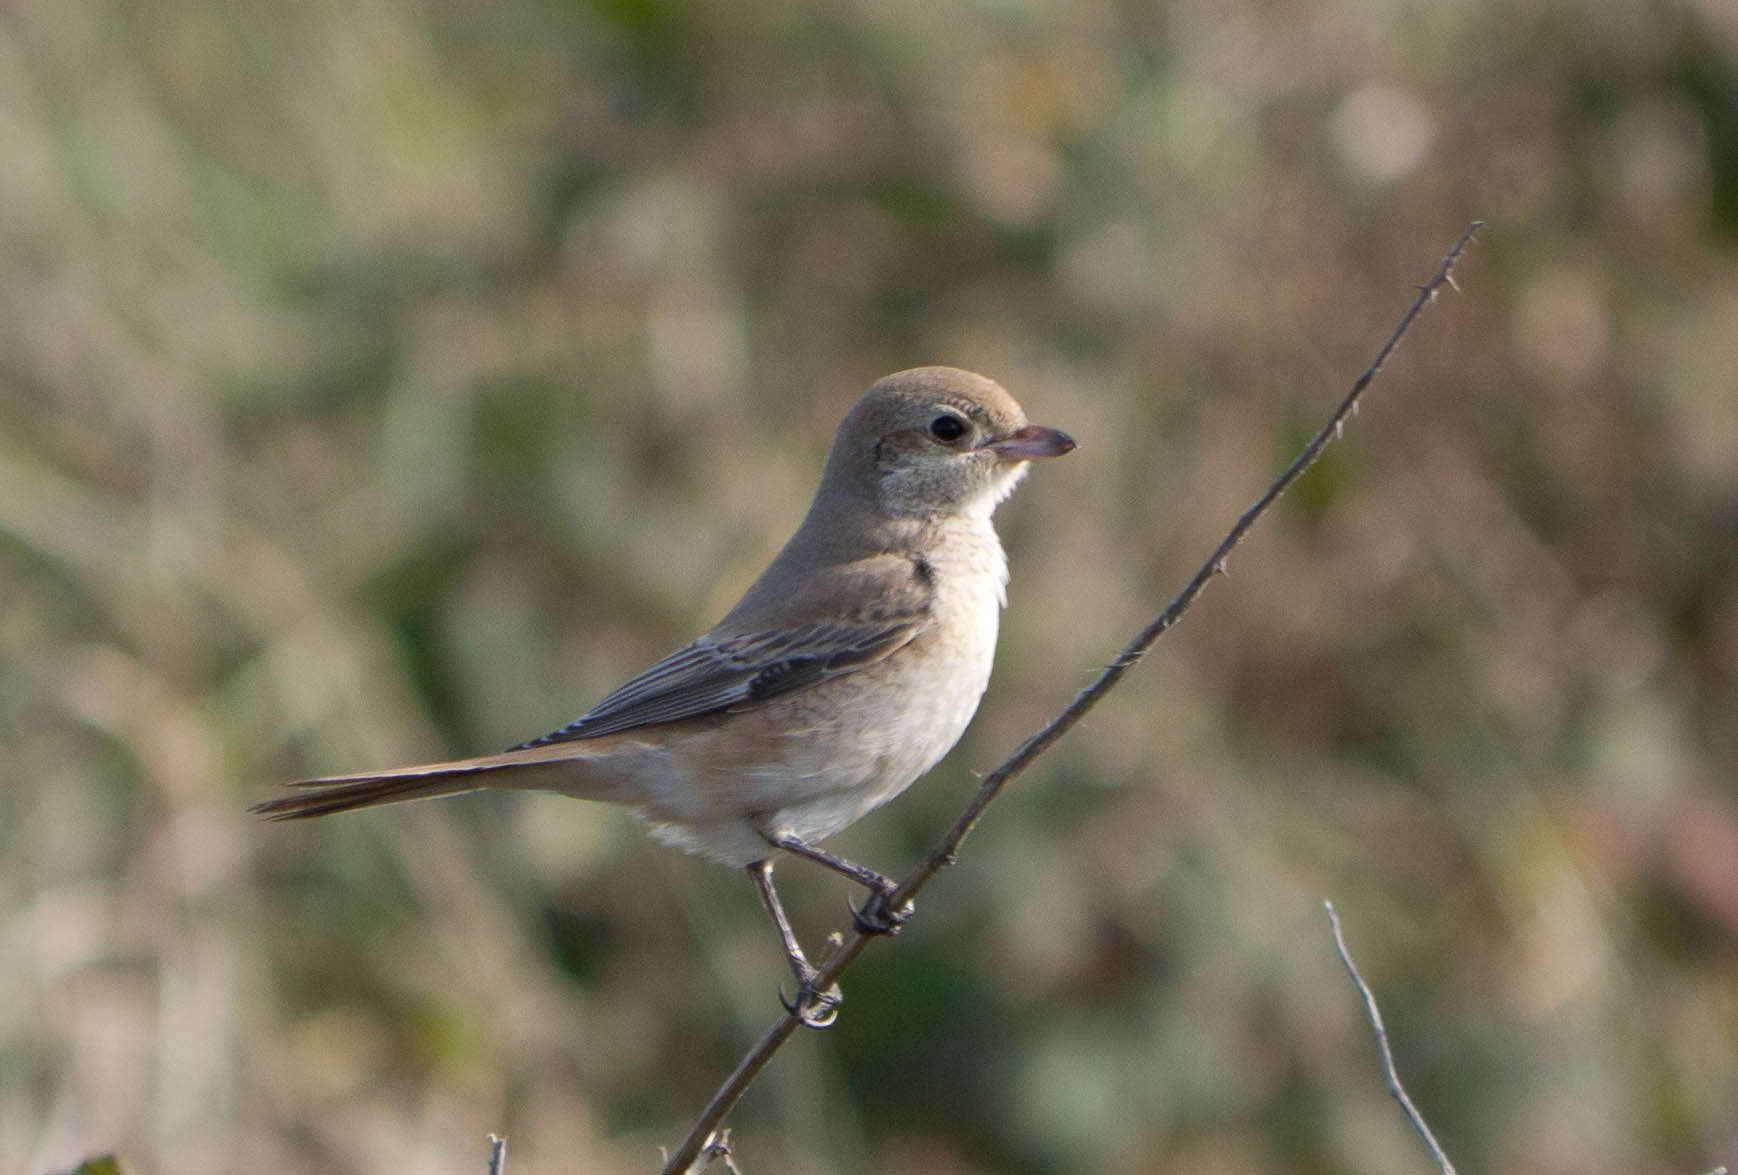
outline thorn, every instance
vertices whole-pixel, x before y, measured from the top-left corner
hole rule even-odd
[[[1452,270],[1444,275],[1445,283],[1457,293],[1461,292],[1452,272]]]

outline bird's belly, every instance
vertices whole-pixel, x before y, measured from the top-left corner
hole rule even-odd
[[[941,650],[913,645],[871,672],[842,677],[795,700],[784,718],[783,752],[776,762],[748,772],[749,790],[776,812],[776,819],[801,838],[816,840],[831,835],[897,795],[934,766],[956,744],[973,717],[988,681],[990,658],[973,650]]]
[[[730,722],[741,725],[754,752],[717,756],[712,740],[697,740],[691,755],[678,745],[664,789],[639,811],[660,840],[728,864],[744,865],[767,856],[768,847],[759,830],[780,829],[812,843],[833,835],[905,790],[952,749],[973,717],[988,681],[994,650],[997,615],[993,600],[970,625],[940,626],[951,634],[945,642],[921,637],[882,662],[780,698],[764,707],[731,715]]]

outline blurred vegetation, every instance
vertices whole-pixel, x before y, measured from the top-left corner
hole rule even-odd
[[[1319,1172],[1425,1169],[1393,1106],[1320,910],[1331,895],[1386,1013],[1409,1089],[1465,1172],[1699,1172],[1738,1154],[1738,21],[1726,0],[1421,4],[644,0],[357,0],[340,4],[15,0],[0,11],[0,1170],[50,1172],[111,1149],[137,1172],[476,1172],[503,1131],[515,1173],[647,1171],[775,1009],[782,964],[746,880],[655,847],[625,815],[552,797],[470,797],[293,827],[260,826],[244,810],[289,777],[491,750],[549,730],[716,618],[795,524],[841,411],[878,374],[932,361],[982,369],[1082,447],[1036,474],[1001,516],[1015,577],[996,678],[974,731],[935,775],[837,844],[896,873],[936,836],[984,770],[1059,706],[1176,587],[1333,402],[1468,220],[1491,226],[1337,446],[1146,666],[1001,803],[903,936],[852,972],[840,1026],[787,1049],[739,1111],[734,1142],[748,1172]],[[790,866],[785,891],[810,941],[843,922],[844,883]]]

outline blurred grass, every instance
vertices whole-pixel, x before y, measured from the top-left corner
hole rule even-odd
[[[840,840],[842,850],[896,870],[933,840],[983,770],[1054,710],[1165,600],[1358,370],[1453,236],[1474,216],[1491,227],[1332,455],[1250,542],[1181,630],[993,813],[907,933],[852,974],[842,1025],[782,1055],[736,1118],[746,1170],[1307,1172],[1417,1167],[1319,913],[1330,895],[1387,1014],[1403,1075],[1463,1171],[1701,1171],[1738,1153],[1738,201],[1738,28],[1724,4],[1338,5],[519,3],[363,0],[345,6],[23,0],[0,9],[0,1106],[0,1169],[51,1172],[112,1149],[131,1171],[476,1171],[504,1131],[516,1170],[646,1171],[776,1007],[777,955],[743,880],[662,851],[622,815],[552,798],[473,797],[284,830],[255,825],[243,808],[296,775],[493,749],[552,728],[720,614],[796,522],[838,414],[878,374],[927,361],[980,368],[1083,442],[1003,510],[1015,578],[996,679],[976,727],[936,776]],[[843,887],[792,868],[787,893],[809,938],[840,921]]]

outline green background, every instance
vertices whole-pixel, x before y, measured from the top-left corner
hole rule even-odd
[[[1000,517],[1014,576],[997,673],[976,726],[938,772],[833,847],[899,873],[937,837],[984,771],[1063,704],[1173,592],[1327,412],[1470,219],[1490,225],[1327,459],[1258,531],[1160,651],[999,803],[897,942],[877,946],[848,978],[842,1023],[784,1052],[734,1118],[745,1172],[1390,1172],[1428,1169],[1393,1105],[1320,909],[1331,896],[1385,1009],[1408,1085],[1463,1172],[1698,1173],[1738,1157],[1738,30],[1728,0],[1476,3],[463,0],[15,0],[0,6],[0,1170],[36,1174],[114,1149],[132,1172],[480,1172],[490,1130],[510,1135],[512,1172],[646,1172],[774,1013],[783,966],[746,879],[656,847],[624,814],[550,797],[479,796],[275,828],[245,814],[287,778],[494,750],[553,728],[718,617],[796,523],[839,415],[873,377],[926,362],[982,369],[1081,449],[1036,471]],[[780,876],[807,941],[844,922],[847,884],[791,863]]]

